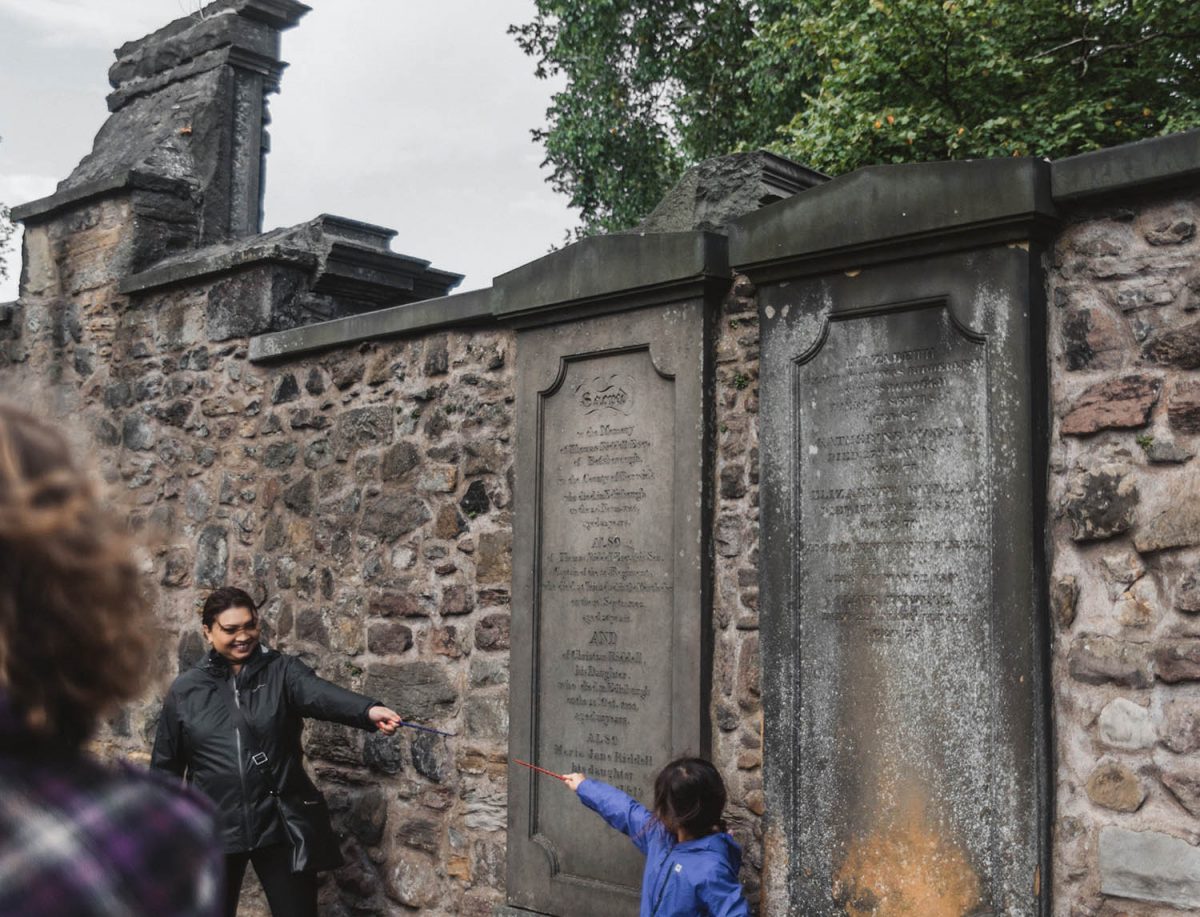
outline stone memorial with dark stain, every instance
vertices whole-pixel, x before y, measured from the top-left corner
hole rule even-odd
[[[759,283],[762,330],[762,627],[768,832],[764,912],[773,914],[950,917],[1043,914],[1047,792],[1041,656],[1045,631],[1040,537],[1045,403],[1041,292],[1035,278],[1045,177],[1035,163],[914,167],[893,186],[866,169],[746,219],[735,233],[732,258]],[[856,214],[840,202],[844,185],[872,203],[871,214]],[[956,223],[960,225],[920,236],[924,223]],[[847,250],[823,251],[829,237],[850,241]]]

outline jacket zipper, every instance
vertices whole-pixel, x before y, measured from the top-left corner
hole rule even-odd
[[[234,726],[238,769],[241,788],[241,803],[244,832],[247,850],[252,850],[254,846],[251,830],[243,748],[240,729],[235,721]],[[236,706],[241,709],[240,692],[237,683],[237,677],[233,676],[232,685]]]

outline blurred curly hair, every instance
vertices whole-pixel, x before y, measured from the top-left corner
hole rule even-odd
[[[90,737],[98,720],[118,703],[139,695],[155,633],[131,540],[120,517],[102,504],[90,479],[74,465],[66,442],[51,426],[14,407],[0,402],[0,688],[31,731],[44,740],[77,745]]]

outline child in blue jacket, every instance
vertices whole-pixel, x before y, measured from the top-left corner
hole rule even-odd
[[[640,917],[749,917],[749,910],[737,877],[741,863],[741,848],[725,830],[721,817],[727,799],[721,774],[709,762],[696,758],[680,758],[666,765],[655,780],[653,813],[622,791],[578,773],[565,775],[566,783],[588,807],[600,814],[610,826],[625,833],[647,858],[642,882]]]

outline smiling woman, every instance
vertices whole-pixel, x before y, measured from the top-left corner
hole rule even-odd
[[[316,871],[340,866],[341,858],[323,798],[304,770],[300,739],[305,716],[392,734],[402,724],[399,715],[382,704],[321,679],[300,660],[261,645],[259,607],[243,589],[222,586],[207,597],[201,612],[202,631],[211,648],[197,666],[180,676],[170,688],[160,719],[152,758],[153,766],[182,778],[216,803],[226,860],[225,913],[235,916],[246,866],[253,863],[274,915],[316,915]]]
[[[257,647],[260,628],[260,621],[254,604],[244,604],[250,598],[240,590],[227,587],[214,592],[206,602],[202,618],[203,634],[213,650],[228,661],[235,674],[240,671],[241,666]]]

